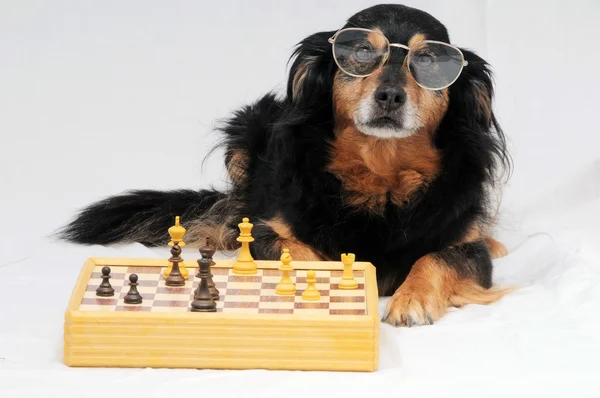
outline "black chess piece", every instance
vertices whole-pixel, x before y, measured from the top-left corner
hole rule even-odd
[[[131,274],[129,277],[129,282],[130,288],[127,294],[124,298],[124,302],[128,304],[138,304],[142,303],[142,297],[137,289],[138,283],[138,278],[137,274]]]
[[[217,289],[213,280],[213,276],[210,269],[215,263],[212,259],[216,251],[215,247],[210,244],[209,238],[206,238],[206,244],[199,249],[202,258],[208,258],[210,261],[210,265],[207,278],[208,286],[212,296],[213,300],[219,300],[220,293]],[[200,271],[201,267],[199,266],[198,272],[195,277],[201,278]],[[200,260],[197,260],[197,261],[200,266]]]
[[[182,251],[178,243],[179,242],[175,242],[171,250],[172,257],[168,261],[173,264],[172,269],[170,273],[167,277],[165,283],[168,286],[185,286],[185,279],[181,273],[179,266],[179,263],[183,261],[180,255]]]
[[[210,274],[209,268],[212,260],[204,256],[198,261],[199,265],[199,272],[200,282],[194,296],[194,300],[191,304],[191,312],[216,312],[216,304],[210,291],[208,284],[208,277]]]
[[[114,289],[111,285],[109,281],[110,277],[111,268],[106,266],[101,269],[102,275],[102,282],[96,290],[96,296],[107,297],[114,296]]]

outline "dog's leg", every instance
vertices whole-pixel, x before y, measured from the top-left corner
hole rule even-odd
[[[500,258],[505,256],[508,254],[508,250],[505,245],[491,237],[487,236],[489,237],[484,238],[487,245],[491,255],[493,259]]]
[[[272,219],[265,222],[259,221],[255,224],[252,234],[255,240],[251,246],[252,247],[254,258],[262,260],[279,260],[284,248],[289,249],[291,257],[295,261],[322,261],[327,260],[324,256],[320,255],[315,249],[297,239],[293,234],[288,226],[280,219]]]
[[[382,319],[383,321],[396,326],[405,325],[412,326],[430,324],[440,319],[450,306],[461,306],[469,304],[487,304],[495,302],[506,294],[508,290],[491,289],[491,258],[484,241],[480,240],[450,247],[439,252],[429,254],[421,258],[415,263],[406,279],[389,300]]]

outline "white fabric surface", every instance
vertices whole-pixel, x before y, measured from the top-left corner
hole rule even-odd
[[[434,326],[407,329],[381,325],[381,358],[378,372],[366,374],[343,373],[140,369],[72,369],[61,364],[63,315],[76,278],[85,259],[91,256],[160,257],[165,253],[135,245],[114,248],[80,247],[49,241],[44,237],[89,202],[132,188],[197,188],[220,183],[223,173],[219,152],[201,169],[201,160],[217,137],[211,131],[214,121],[273,87],[284,88],[286,60],[294,43],[316,30],[335,29],[352,13],[376,2],[368,0],[282,2],[265,0],[249,2],[70,1],[58,0],[50,2],[1,2],[0,10],[0,272],[0,397],[187,397],[209,394],[220,397],[397,396],[476,397],[600,397],[600,135],[596,127],[599,82],[590,71],[600,58],[594,40],[600,34],[599,1],[443,0],[405,1],[434,14],[448,26],[453,42],[475,50],[493,64],[497,85],[497,111],[515,161],[515,171],[504,193],[497,236],[509,247],[510,255],[495,262],[495,281],[522,285],[521,289],[491,306],[470,306],[450,313]]]

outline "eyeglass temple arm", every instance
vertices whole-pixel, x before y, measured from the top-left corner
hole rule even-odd
[[[331,44],[333,44],[337,35],[338,35],[340,31],[344,29],[345,28],[342,28],[338,29],[329,39],[328,37],[328,42]]]

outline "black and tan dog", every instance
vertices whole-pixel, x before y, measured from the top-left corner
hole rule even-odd
[[[439,319],[450,306],[493,303],[506,293],[492,286],[492,258],[506,253],[504,246],[487,235],[490,228],[490,193],[502,172],[510,167],[504,137],[492,109],[493,87],[487,63],[472,52],[451,45],[446,28],[428,13],[398,5],[379,5],[362,11],[351,17],[343,28],[311,35],[299,43],[295,52],[284,99],[270,93],[236,112],[222,127],[225,162],[232,184],[227,193],[214,190],[132,191],[92,204],[60,231],[63,239],[84,244],[104,244],[138,242],[148,245],[163,245],[175,215],[180,215],[187,232],[188,245],[210,236],[220,249],[237,249],[238,224],[244,216],[254,222],[252,251],[256,259],[278,259],[284,246],[290,249],[295,260],[339,259],[341,253],[355,252],[357,260],[371,262],[376,266],[380,295],[391,296],[382,320],[394,325],[428,325]]]

